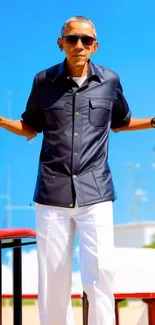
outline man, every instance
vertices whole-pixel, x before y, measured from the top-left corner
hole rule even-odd
[[[1,117],[0,125],[7,130],[31,139],[39,132],[43,132],[43,140],[41,149],[37,182],[34,197],[36,204],[36,224],[39,276],[39,304],[41,325],[74,325],[70,300],[71,290],[72,257],[74,233],[75,228],[79,234],[81,276],[84,290],[88,296],[89,304],[89,325],[115,325],[113,287],[113,216],[112,205],[115,197],[111,174],[108,162],[108,137],[110,129],[114,131],[147,129],[155,127],[155,118],[139,119],[132,118],[128,105],[125,99],[120,81],[117,74],[90,61],[90,56],[96,52],[98,48],[96,29],[92,22],[83,16],[76,16],[69,19],[63,26],[61,35],[58,39],[58,45],[61,51],[65,52],[66,58],[63,62],[39,73],[35,76],[31,93],[29,97],[26,109],[20,121],[14,121]]]

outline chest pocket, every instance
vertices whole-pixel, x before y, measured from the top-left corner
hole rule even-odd
[[[92,98],[89,103],[89,122],[95,127],[103,128],[106,127],[110,118],[112,104],[111,101],[106,100],[102,99],[98,99]]]
[[[56,129],[62,126],[63,125],[65,125],[66,119],[66,111],[65,107],[66,105],[66,101],[60,99],[53,103],[45,107],[44,111],[45,115],[45,118],[46,124],[48,127],[49,128]]]

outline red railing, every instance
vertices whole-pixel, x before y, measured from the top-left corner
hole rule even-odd
[[[32,300],[30,299],[34,300],[32,299],[36,300],[38,299],[38,295],[36,294],[23,294],[22,297],[22,299],[28,299]],[[73,299],[82,299],[83,295],[81,294],[74,294],[70,297]],[[13,295],[11,294],[2,294],[2,298],[5,299],[12,299],[13,297]]]

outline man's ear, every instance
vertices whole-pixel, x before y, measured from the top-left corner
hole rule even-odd
[[[96,41],[94,45],[93,52],[93,53],[97,53],[96,52],[98,49],[99,45],[97,41]]]
[[[59,37],[57,41],[57,43],[59,47],[60,50],[63,51],[63,45],[62,38]]]

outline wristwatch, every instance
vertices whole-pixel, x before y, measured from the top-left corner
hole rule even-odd
[[[151,120],[151,125],[154,129],[155,127],[155,118],[154,116]]]

